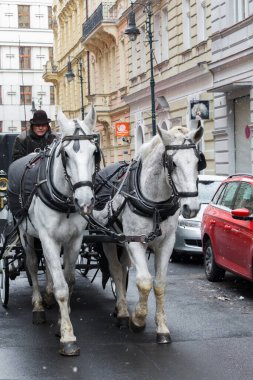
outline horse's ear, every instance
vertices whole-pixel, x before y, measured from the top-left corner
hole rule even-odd
[[[96,112],[94,106],[92,105],[89,112],[85,118],[84,121],[85,124],[89,129],[91,133],[93,131],[96,124]]]
[[[62,128],[67,125],[67,124],[69,121],[65,115],[61,110],[59,110],[57,116],[57,121],[61,128]]]
[[[204,129],[202,125],[200,125],[197,129],[190,132],[189,132],[188,136],[195,144],[199,142],[201,139],[204,133]]]
[[[158,126],[157,125],[157,130],[160,137],[164,145],[169,145],[173,140],[173,134],[169,131],[171,130],[166,130],[161,128]]]

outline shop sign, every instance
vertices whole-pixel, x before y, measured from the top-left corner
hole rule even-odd
[[[130,136],[130,123],[128,122],[116,122],[115,125],[115,134],[117,137],[121,137]]]

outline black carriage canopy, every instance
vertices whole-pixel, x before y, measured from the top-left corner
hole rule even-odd
[[[15,139],[17,136],[17,134],[0,134],[0,170],[2,170],[6,172],[7,174],[8,170],[8,169],[12,161],[12,152],[13,146]]]

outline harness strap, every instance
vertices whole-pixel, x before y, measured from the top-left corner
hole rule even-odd
[[[87,186],[91,188],[92,189],[94,188],[93,183],[90,181],[82,181],[78,182],[73,185],[72,186],[72,190],[74,191],[79,188],[85,186]]]

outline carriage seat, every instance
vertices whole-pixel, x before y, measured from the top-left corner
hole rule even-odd
[[[41,162],[45,154],[39,153],[32,153],[17,160],[12,163],[9,168],[8,175],[8,204],[11,211],[13,215],[17,219],[21,217],[22,210],[34,188],[37,181],[39,167]]]

